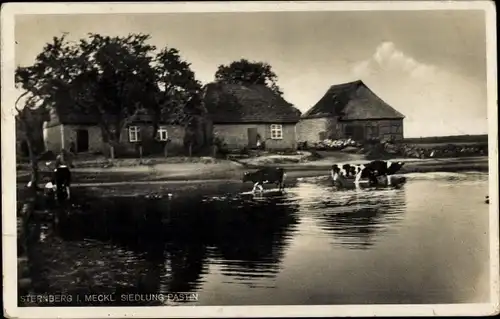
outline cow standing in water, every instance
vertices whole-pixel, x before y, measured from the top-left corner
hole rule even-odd
[[[394,162],[377,160],[366,164],[355,165],[353,164],[345,164],[340,167],[336,164],[332,166],[331,174],[333,181],[339,181],[345,178],[354,177],[354,184],[358,185],[362,179],[368,180],[370,186],[376,186],[380,184],[379,177],[386,177],[387,185],[391,185],[391,176],[398,172],[404,164],[403,162]],[[385,182],[382,182],[383,185]]]
[[[286,174],[283,168],[263,168],[253,172],[246,172],[243,177],[243,183],[250,181],[254,183],[254,188],[253,186],[252,192],[256,192],[257,188],[261,193],[263,190],[263,184],[268,184],[273,183],[278,186],[280,191],[284,189],[284,182]]]
[[[387,184],[391,186],[391,176],[395,174],[404,166],[404,162],[396,162],[396,163],[389,161],[375,160],[365,165],[365,167],[372,171],[377,176],[383,176],[387,178]]]

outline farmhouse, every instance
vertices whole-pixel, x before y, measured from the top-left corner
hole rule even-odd
[[[210,83],[206,85],[204,101],[212,127],[213,135],[223,139],[229,149],[256,148],[258,144],[263,143],[267,149],[293,149],[297,148],[296,135],[296,124],[300,118],[300,111],[264,85],[247,85],[220,83]]]
[[[351,138],[358,141],[374,139],[399,141],[403,139],[403,115],[385,102],[367,87],[362,81],[357,81],[331,86],[322,98],[308,111],[302,116],[297,128],[299,141],[312,143],[327,139],[336,139]]]
[[[110,150],[103,138],[103,134],[96,118],[89,115],[80,113],[76,110],[60,106],[53,108],[50,112],[50,119],[44,123],[43,132],[43,138],[45,145],[47,151],[59,152],[63,149],[76,153],[106,153]],[[143,146],[146,153],[163,150],[164,143],[169,140],[169,145],[182,145],[184,137],[184,126],[168,125],[160,123],[156,134],[153,134],[153,127],[150,115],[144,114],[136,117],[136,119],[123,128],[120,138],[120,149],[117,151],[123,154],[138,154],[138,149],[139,145]]]

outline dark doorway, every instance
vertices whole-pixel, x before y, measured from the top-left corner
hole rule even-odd
[[[320,133],[319,131],[319,139],[320,141],[324,141],[327,137],[326,133],[325,131],[321,131]]]
[[[248,136],[248,146],[249,148],[253,148],[257,147],[258,134],[257,129],[258,128],[248,128],[247,132]]]
[[[357,125],[353,127],[353,139],[357,141],[361,141],[365,139],[364,128],[363,126]]]
[[[364,127],[360,125],[346,125],[345,129],[345,133],[346,137],[351,138],[354,140],[359,141],[365,140]]]
[[[87,152],[89,148],[89,135],[87,130],[83,129],[80,129],[76,131],[77,139],[76,151],[79,152]]]

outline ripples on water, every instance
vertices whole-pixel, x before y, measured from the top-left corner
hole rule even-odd
[[[41,251],[53,251],[50,258],[59,265],[56,270],[45,269],[45,275],[57,291],[57,283],[70,289],[101,291],[114,290],[140,292],[190,292],[203,290],[205,286],[215,285],[221,288],[238,285],[239,289],[255,289],[263,292],[278,287],[280,272],[294,264],[287,262],[287,251],[298,251],[295,246],[306,240],[322,242],[326,239],[327,247],[304,246],[300,249],[310,257],[312,250],[317,249],[319,254],[302,262],[320,265],[324,257],[339,251],[364,251],[376,248],[378,242],[387,238],[388,234],[398,234],[402,228],[411,198],[419,195],[416,187],[424,183],[446,187],[468,187],[472,185],[484,185],[488,176],[475,174],[435,174],[408,174],[408,184],[398,189],[337,190],[326,177],[303,178],[283,193],[273,189],[260,196],[240,192],[206,196],[200,191],[192,191],[179,197],[154,199],[139,197],[76,197],[74,206],[56,228],[44,226],[42,230],[43,238],[38,244]],[[64,267],[81,269],[80,274],[64,273]],[[322,279],[315,277],[315,281],[319,284]],[[230,295],[234,288],[227,288]],[[222,299],[232,300],[230,296]]]

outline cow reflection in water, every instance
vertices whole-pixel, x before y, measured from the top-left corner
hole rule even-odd
[[[351,249],[368,249],[376,243],[377,237],[392,225],[400,220],[405,210],[406,201],[404,188],[393,190],[385,190],[341,191],[333,192],[332,196],[310,205],[309,209],[315,215],[319,225],[325,232],[330,234],[335,238],[337,243]]]
[[[284,205],[285,198],[277,196],[268,196],[256,200],[252,197],[234,196],[226,198],[206,198],[200,197],[166,199],[110,198],[87,200],[86,206],[68,216],[59,226],[60,236],[67,240],[79,240],[87,238],[110,242],[126,248],[143,257],[148,264],[146,273],[135,282],[125,283],[142,292],[165,292],[169,291],[192,292],[198,289],[207,270],[207,257],[221,265],[223,273],[239,279],[259,277],[273,276],[278,270],[289,238],[298,220],[296,216],[297,205],[289,201]]]

